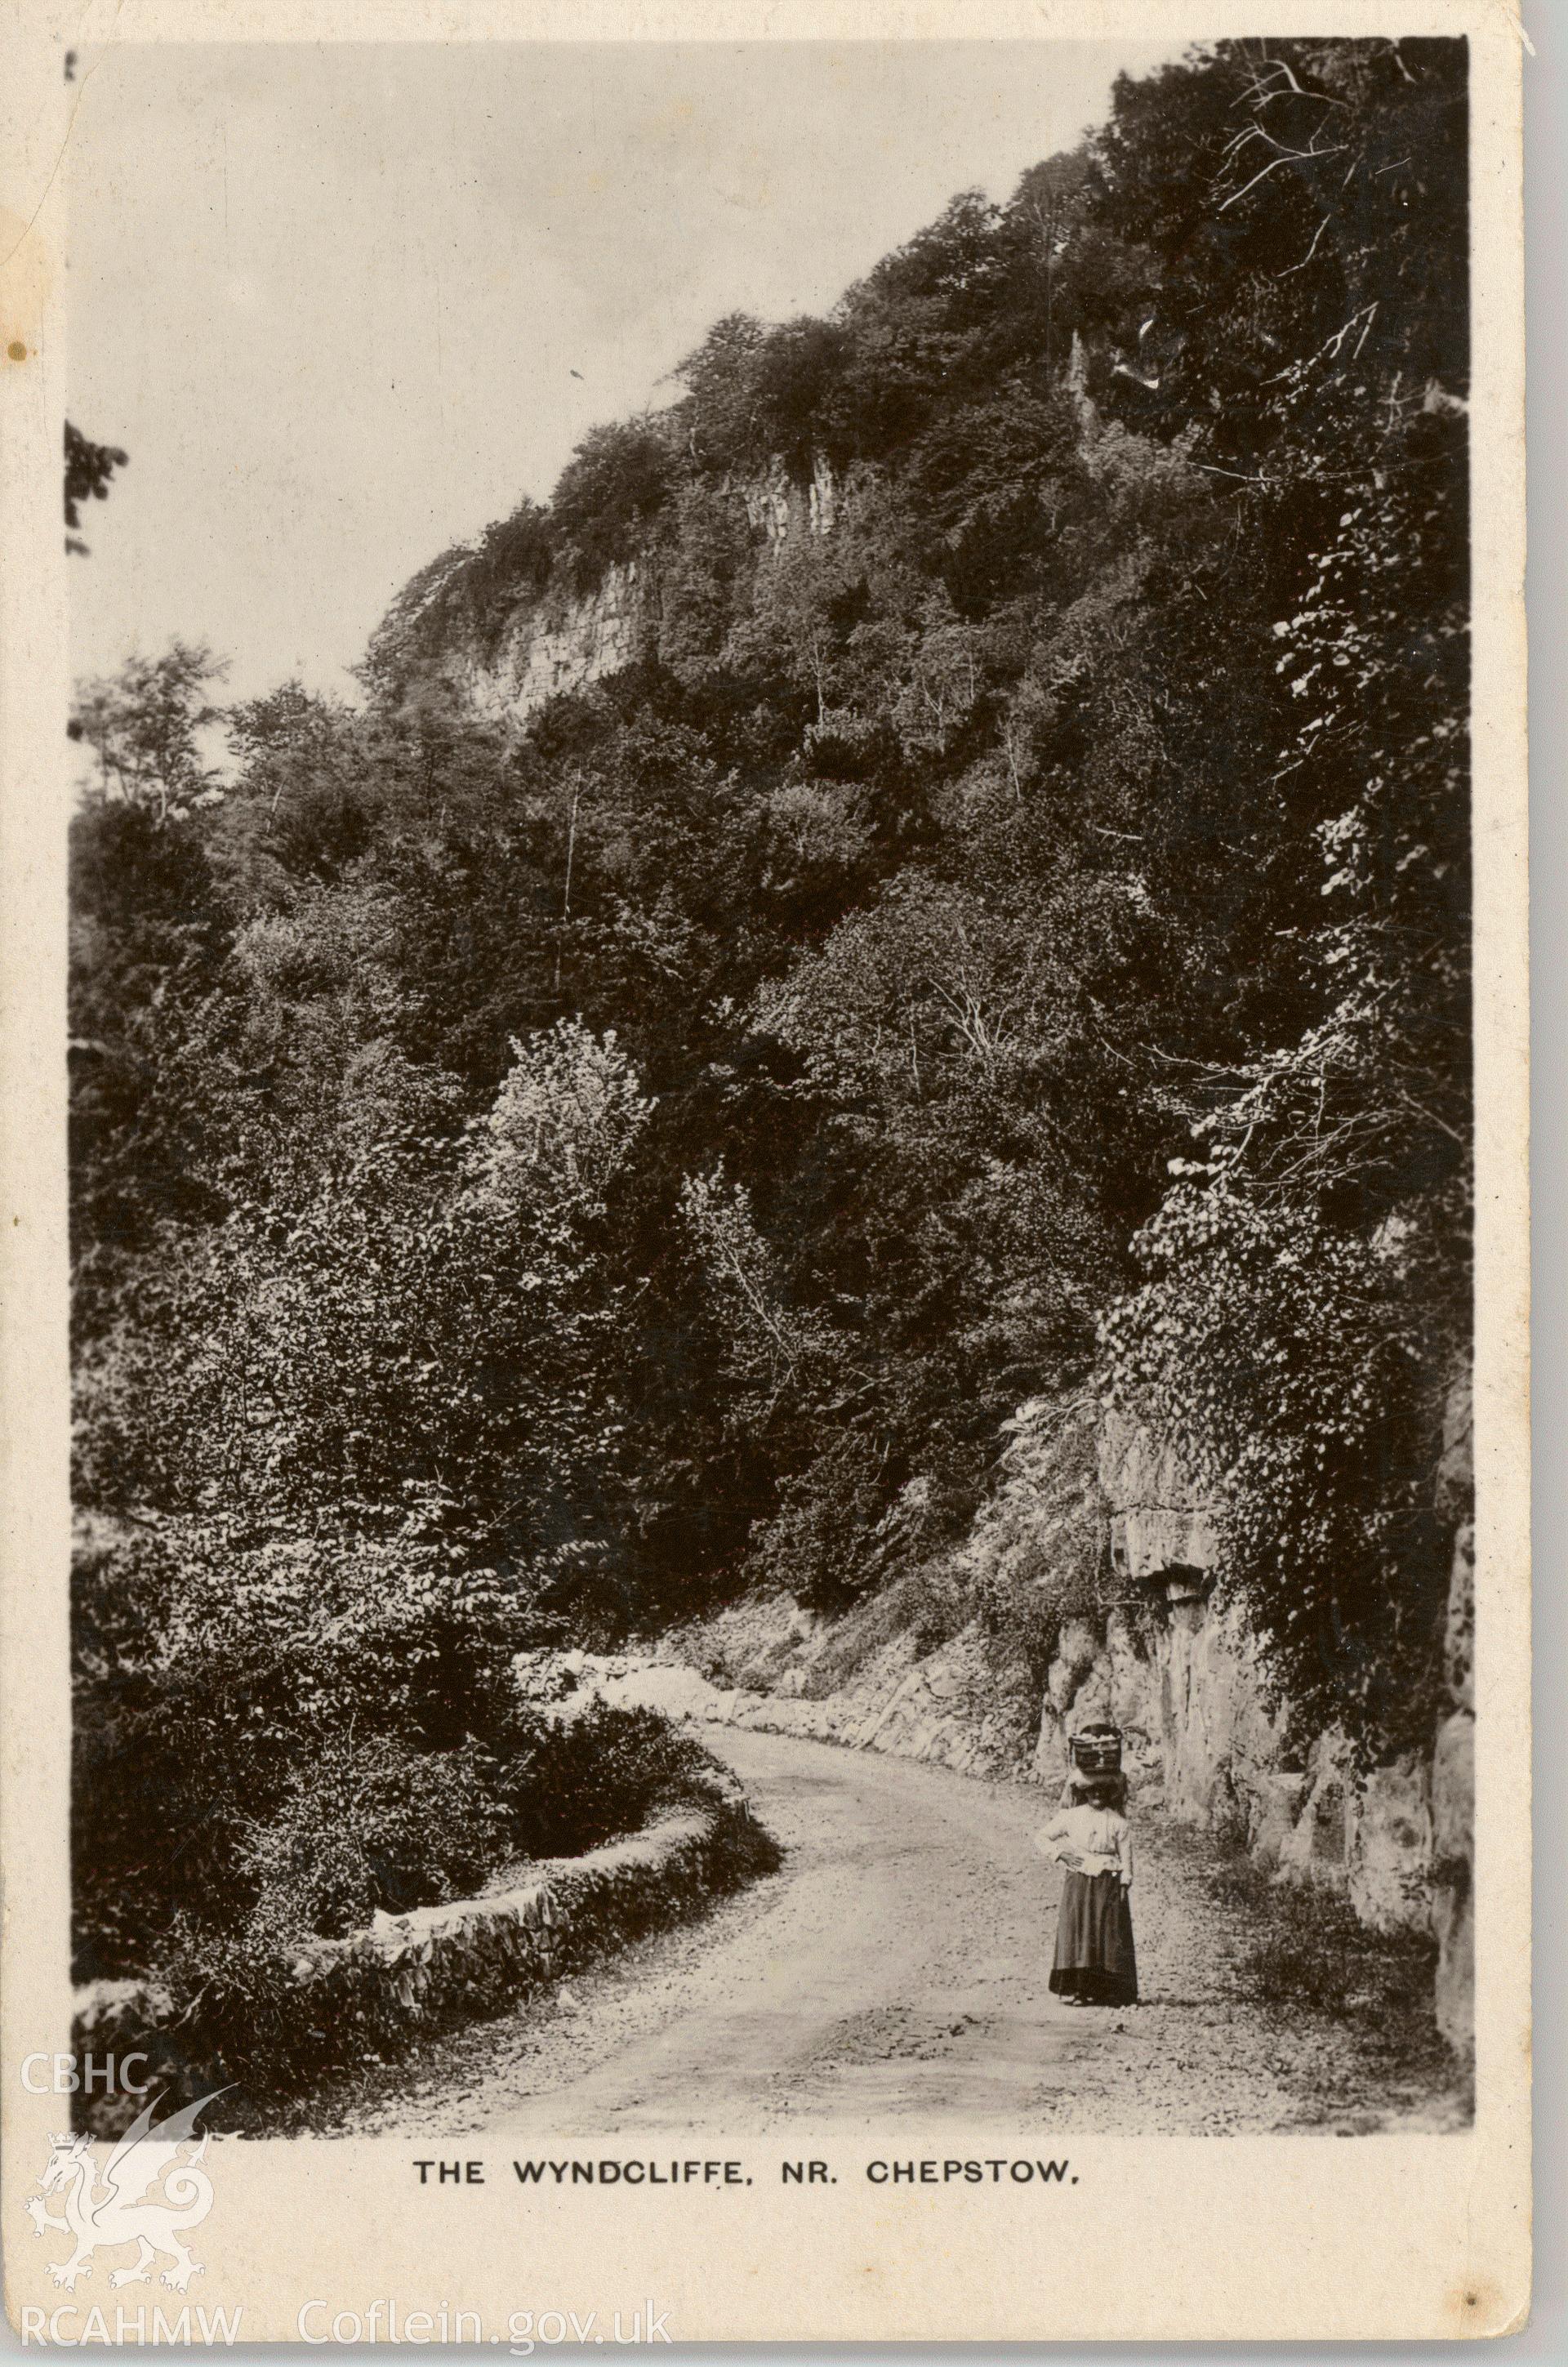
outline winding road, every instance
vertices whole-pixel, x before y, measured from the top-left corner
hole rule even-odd
[[[639,1942],[548,1999],[434,2040],[412,2064],[372,2067],[310,2101],[294,2125],[350,2134],[497,2132],[557,2139],[909,2120],[1128,2134],[1228,2134],[1304,2128],[1451,2126],[1452,2101],[1434,2096],[1430,2067],[1367,2060],[1371,2038],[1327,2021],[1307,2030],[1239,1994],[1227,1974],[1240,1940],[1205,1882],[1206,1849],[1159,1819],[1139,1818],[1140,1870],[1134,1897],[1144,2002],[1133,2009],[1085,2012],[1060,2006],[1047,1989],[1059,1872],[1031,1846],[1049,1806],[1041,1791],[790,1737],[710,1726],[703,1739],[733,1766],[787,1853],[783,1869],[696,1921]]]

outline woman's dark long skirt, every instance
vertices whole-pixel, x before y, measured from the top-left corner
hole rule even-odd
[[[1053,1992],[1095,2004],[1120,2005],[1135,2001],[1138,1992],[1133,1929],[1127,1890],[1118,1876],[1109,1873],[1090,1876],[1068,1870],[1060,1900],[1055,1962],[1049,1984]]]

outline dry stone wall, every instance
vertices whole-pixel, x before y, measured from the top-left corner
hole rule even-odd
[[[248,2050],[265,2030],[267,2088],[287,2088],[340,2064],[400,2053],[423,2033],[524,1999],[628,1938],[678,1920],[778,1863],[777,1846],[753,1818],[739,1784],[725,1783],[713,1806],[672,1813],[637,1835],[573,1859],[542,1863],[522,1885],[490,1895],[375,1919],[374,1926],[342,1941],[313,1942],[275,1971],[263,2010],[252,1999],[237,1999],[231,2033],[223,1999],[210,1984],[192,2006],[154,1984],[98,1981],[75,1993],[74,2044],[79,2055],[145,2053],[172,2089],[194,2095],[247,2075],[233,2045]]]

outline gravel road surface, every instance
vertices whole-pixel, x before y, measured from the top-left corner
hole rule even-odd
[[[266,2126],[347,2134],[502,2132],[556,2139],[788,2126],[790,2120],[857,2123],[953,2115],[978,2124],[1132,2135],[1449,2129],[1462,2124],[1464,2104],[1439,2047],[1363,2020],[1282,2011],[1236,1982],[1232,1965],[1246,1938],[1212,1888],[1213,1852],[1185,1830],[1142,1815],[1134,1906],[1143,1999],[1135,2008],[1087,2011],[1059,2005],[1047,1988],[1060,1872],[1031,1847],[1050,1805],[1041,1791],[784,1736],[710,1727],[703,1738],[733,1765],[787,1853],[783,1870],[694,1922],[640,1942],[551,1998],[433,2040],[407,2063],[366,2068],[266,2117]]]

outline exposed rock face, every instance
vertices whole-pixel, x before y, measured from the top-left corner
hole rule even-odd
[[[1173,1444],[1159,1440],[1113,1409],[1104,1415],[1100,1450],[1100,1478],[1110,1511],[1111,1562],[1116,1571],[1136,1580],[1172,1572],[1210,1572],[1219,1557],[1212,1506],[1206,1494],[1187,1473]]]
[[[1060,1573],[1081,1543],[1087,1489],[1124,1591],[1108,1614],[1065,1617],[1042,1667],[1002,1648],[980,1618],[926,1648],[895,1588],[836,1624],[816,1619],[784,1599],[745,1602],[709,1624],[691,1648],[700,1667],[629,1670],[623,1682],[668,1709],[936,1761],[970,1773],[1029,1775],[1053,1792],[1066,1780],[1071,1733],[1106,1716],[1123,1731],[1123,1761],[1135,1797],[1235,1841],[1285,1879],[1335,1889],[1374,1928],[1435,1929],[1440,1947],[1436,2013],[1445,2035],[1461,2052],[1472,2044],[1472,1563],[1468,1391],[1457,1387],[1450,1406],[1437,1508],[1456,1528],[1443,1710],[1431,1759],[1411,1757],[1356,1780],[1344,1738],[1333,1730],[1292,1750],[1286,1705],[1272,1699],[1261,1650],[1240,1608],[1210,1600],[1219,1546],[1213,1512],[1169,1448],[1115,1417],[1100,1428],[1098,1470],[1079,1471],[1070,1437],[1019,1415],[998,1489],[956,1562],[967,1586],[983,1598],[988,1580],[1021,1600],[1043,1562]]]
[[[650,626],[648,588],[637,562],[612,566],[593,593],[566,603],[521,606],[491,658],[481,661],[474,652],[455,652],[451,674],[478,714],[519,721],[556,693],[583,689],[595,681],[633,663],[639,656]]]
[[[1364,1921],[1381,1928],[1426,1926],[1432,1829],[1427,1770],[1408,1761],[1354,1784],[1341,1739],[1321,1736],[1298,1764],[1286,1757],[1283,1715],[1266,1706],[1257,1644],[1238,1613],[1112,1611],[1102,1632],[1085,1619],[1065,1623],[1041,1689],[1023,1662],[1001,1659],[976,1623],[924,1654],[909,1631],[891,1636],[836,1684],[823,1685],[842,1632],[819,1624],[803,1634],[793,1605],[781,1601],[746,1604],[714,1625],[700,1648],[706,1670],[632,1662],[589,1666],[582,1677],[617,1701],[645,1702],[671,1715],[758,1727],[931,1761],[976,1775],[1029,1775],[1054,1795],[1066,1781],[1068,1737],[1080,1726],[1108,1716],[1120,1727],[1134,1798],[1224,1837],[1291,1879],[1343,1891]]]
[[[763,478],[740,483],[737,488],[753,530],[765,536],[776,547],[802,534],[830,534],[839,515],[840,495],[836,476],[828,461],[819,455],[814,458],[809,480],[803,483],[778,460]]]
[[[1165,1605],[1156,1599],[1148,1606],[1112,1610],[1100,1640],[1087,1629],[1066,1628],[1049,1672],[1032,1763],[1037,1779],[1054,1787],[1066,1780],[1070,1733],[1094,1719],[1108,1718],[1122,1729],[1124,1763],[1134,1795],[1229,1840],[1288,1876],[1344,1890],[1364,1921],[1384,1928],[1427,1920],[1423,1879],[1432,1851],[1426,1772],[1404,1762],[1354,1784],[1342,1739],[1332,1734],[1319,1737],[1303,1757],[1289,1753],[1284,1709],[1270,1706],[1259,1649],[1240,1611],[1214,1612],[1188,1598]]]
[[[479,715],[517,724],[557,693],[578,691],[659,650],[660,591],[657,556],[612,566],[592,592],[572,598],[548,591],[541,598],[521,600],[493,649],[448,643],[440,670]],[[829,461],[818,455],[806,480],[789,472],[781,459],[762,478],[736,481],[725,490],[740,506],[758,542],[774,552],[799,537],[829,535],[840,519],[843,494]]]
[[[727,1685],[696,1676],[696,1693],[689,1688],[694,1670],[660,1668],[629,1670],[610,1689],[612,1699],[647,1702],[668,1712],[829,1741],[948,1766],[961,1772],[995,1775],[1018,1772],[1027,1762],[1038,1709],[1032,1683],[1022,1667],[999,1673],[977,1627],[972,1626],[924,1655],[910,1634],[896,1636],[859,1665],[844,1683],[826,1692],[807,1692],[813,1675],[809,1656],[767,1683],[784,1605],[766,1605],[752,1628],[754,1649],[740,1659],[739,1683]]]
[[[1108,1617],[1103,1647],[1065,1715],[1048,1689],[1035,1762],[1043,1772],[1065,1772],[1068,1731],[1092,1716],[1108,1716],[1124,1728],[1133,1779],[1181,1816],[1228,1838],[1287,1876],[1343,1890],[1363,1921],[1377,1927],[1426,1926],[1431,1913],[1427,1878],[1433,1858],[1431,1784],[1428,1768],[1409,1759],[1355,1782],[1344,1739],[1333,1731],[1317,1736],[1305,1754],[1290,1750],[1285,1705],[1272,1702],[1259,1646],[1240,1609],[1213,1610],[1205,1597],[1219,1549],[1213,1511],[1171,1446],[1112,1412],[1103,1424],[1099,1471],[1108,1510],[1113,1566],[1146,1601]]]

